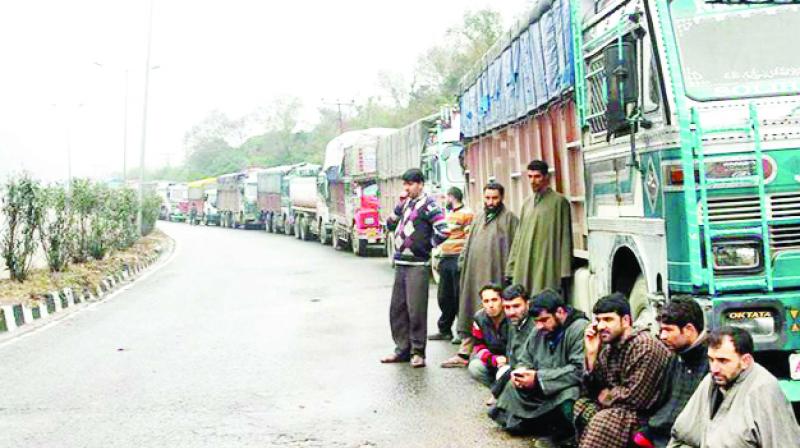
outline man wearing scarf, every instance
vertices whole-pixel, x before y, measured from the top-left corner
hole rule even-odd
[[[585,329],[589,322],[584,313],[568,306],[557,292],[548,289],[533,297],[529,314],[535,325],[535,330],[529,338],[511,375],[510,381],[506,383],[490,416],[507,431],[519,433],[535,430],[542,439],[540,445],[546,440],[555,439],[553,443],[572,435],[572,406],[579,397],[583,372],[584,352],[583,341]]]
[[[442,363],[442,367],[466,367],[473,347],[471,332],[474,315],[481,307],[479,290],[486,284],[499,283],[503,278],[503,271],[506,265],[519,221],[513,213],[505,208],[503,202],[504,188],[500,183],[490,182],[483,188],[484,210],[476,215],[472,223],[465,247],[458,260],[461,266],[460,293],[458,320],[456,328],[461,344],[457,355]]]

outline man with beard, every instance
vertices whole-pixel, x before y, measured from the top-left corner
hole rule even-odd
[[[566,198],[550,188],[550,179],[549,168],[546,162],[534,159],[527,167],[527,173],[533,194],[524,201],[522,206],[519,229],[516,233],[506,267],[505,274],[506,283],[522,284],[530,294],[534,295],[547,288],[558,290],[566,295],[567,279],[571,277],[572,261],[572,236],[570,203]]]
[[[708,355],[710,374],[704,378],[677,419],[672,430],[672,437],[668,446],[672,448],[737,448],[742,447],[783,448],[800,446],[800,429],[797,424],[792,407],[783,393],[776,378],[753,359],[753,339],[744,329],[733,327],[721,327],[711,333],[708,339]]]
[[[483,309],[477,312],[474,318],[472,333],[474,340],[474,351],[468,366],[469,373],[475,379],[488,387],[493,383],[498,369],[506,363],[505,351],[508,339],[508,330],[509,324],[504,313],[501,295],[502,289],[495,285],[488,285],[481,288],[480,295]]]
[[[519,433],[534,429],[543,436],[535,446],[547,446],[552,443],[550,436],[557,440],[572,436],[572,406],[579,397],[584,358],[583,336],[588,322],[585,314],[568,306],[557,292],[547,289],[532,299],[530,315],[535,325],[535,330],[528,339],[517,364],[511,374],[511,380],[505,386],[491,415],[502,427],[510,432]]]
[[[518,224],[518,218],[503,205],[504,188],[500,183],[490,182],[483,189],[484,208],[473,220],[465,247],[460,256],[461,273],[460,294],[457,328],[458,336],[461,340],[461,345],[456,355],[442,363],[442,367],[466,367],[473,347],[471,332],[473,317],[480,307],[479,291],[482,286],[492,283],[499,283],[503,277],[503,273]]]
[[[670,436],[670,431],[676,419],[708,371],[706,338],[704,331],[704,318],[703,311],[694,299],[687,297],[678,297],[670,300],[661,311],[658,317],[660,326],[659,337],[661,341],[673,354],[669,361],[662,386],[660,402],[633,439],[635,445],[644,448],[663,448],[667,446]]]
[[[438,268],[439,274],[438,292],[437,297],[441,315],[437,322],[439,333],[429,336],[428,340],[445,340],[449,341],[453,339],[452,327],[458,312],[460,283],[459,257],[464,248],[473,216],[473,212],[463,205],[463,193],[458,187],[451,187],[447,193],[447,209],[446,220],[450,234],[445,242],[441,244]]]
[[[626,297],[620,293],[614,293],[600,299],[593,308],[594,322],[586,328],[584,339],[585,360],[582,397],[574,405],[574,423],[580,435],[579,448],[627,448],[641,419],[652,409],[659,397],[659,386],[669,359],[669,351],[645,330],[637,331],[633,329],[630,308]]]

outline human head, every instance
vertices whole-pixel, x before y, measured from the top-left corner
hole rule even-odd
[[[494,318],[501,316],[504,311],[503,304],[501,296],[502,292],[502,288],[493,284],[489,284],[482,287],[479,292],[483,309],[489,317]]]
[[[447,202],[450,207],[453,208],[462,204],[463,202],[463,194],[462,190],[457,187],[451,187],[447,192]]]
[[[603,343],[612,343],[617,341],[626,333],[630,331],[632,321],[630,311],[630,307],[625,296],[619,292],[615,292],[600,299],[593,307],[593,311],[597,325],[597,330]]]
[[[659,337],[662,342],[669,349],[674,352],[680,352],[689,347],[698,339],[704,328],[704,316],[702,310],[694,299],[687,297],[678,297],[670,300],[661,311],[658,317],[660,325]]]
[[[503,290],[502,295],[504,312],[506,316],[514,325],[518,325],[527,317],[529,308],[527,291],[522,285],[516,284],[508,287]]]
[[[722,388],[727,388],[735,382],[741,372],[751,367],[754,362],[753,356],[754,346],[751,335],[744,329],[729,326],[725,326],[712,331],[709,337],[708,353],[710,372],[715,383]]]
[[[531,306],[530,314],[534,320],[537,331],[548,333],[556,331],[565,323],[569,313],[565,302],[558,292],[551,289],[545,289],[537,295],[532,298],[530,308]]]
[[[411,168],[404,172],[401,178],[402,179],[404,191],[410,199],[416,199],[423,191],[425,179],[421,170],[416,168]]]
[[[549,185],[549,168],[547,163],[541,160],[532,160],[527,167],[527,173],[529,181],[534,192],[543,192]]]
[[[502,204],[504,197],[504,188],[501,184],[494,182],[490,182],[485,185],[483,190],[484,204],[485,209],[490,211],[495,210]]]

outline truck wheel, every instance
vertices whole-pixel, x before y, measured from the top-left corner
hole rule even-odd
[[[646,279],[644,275],[640,273],[636,279],[629,295],[628,299],[630,306],[633,321],[635,328],[646,329],[652,332],[657,330],[656,321],[656,311],[654,305],[650,303]]]
[[[319,224],[318,237],[319,235],[319,242],[323,245],[325,245],[329,244],[329,234],[326,230],[323,223],[321,221]]]
[[[363,239],[358,239],[355,228],[351,236],[350,242],[351,248],[353,252],[356,256],[363,257],[367,256],[367,241]]]

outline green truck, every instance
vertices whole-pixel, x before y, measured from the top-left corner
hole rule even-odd
[[[461,109],[470,204],[479,207],[481,185],[492,178],[506,184],[509,207],[516,210],[529,193],[524,176],[525,165],[532,157],[547,160],[553,169],[553,187],[564,194],[572,204],[575,261],[571,301],[585,310],[600,296],[619,290],[628,296],[639,325],[652,324],[658,306],[676,296],[692,296],[704,306],[709,326],[733,325],[747,329],[755,339],[758,361],[778,377],[785,394],[794,402],[800,401],[800,57],[796,48],[800,17],[800,5],[790,3],[687,0],[539,1],[485,57],[483,64],[462,80]]]

